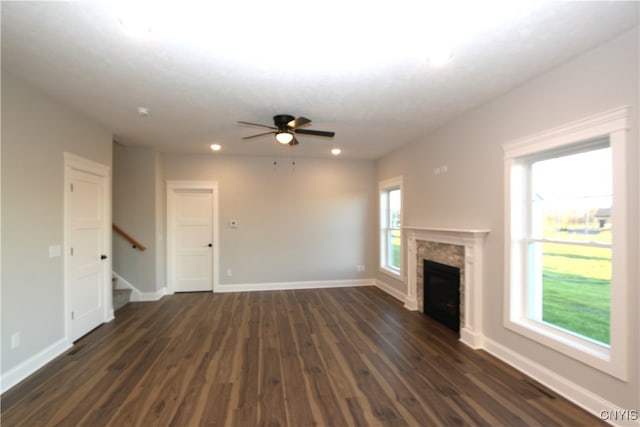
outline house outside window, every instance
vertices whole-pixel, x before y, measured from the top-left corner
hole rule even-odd
[[[505,145],[505,179],[506,183],[505,224],[505,326],[528,337],[621,379],[625,379],[627,370],[626,351],[627,274],[626,243],[626,151],[627,108],[622,108],[567,125],[530,138]]]
[[[402,278],[402,237],[401,233],[402,219],[402,178],[394,178],[380,183],[379,187],[380,205],[380,270],[398,279]]]

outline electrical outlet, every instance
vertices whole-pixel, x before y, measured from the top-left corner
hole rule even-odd
[[[14,349],[20,346],[21,340],[21,333],[19,332],[17,332],[11,335],[10,344],[10,348],[13,349]]]

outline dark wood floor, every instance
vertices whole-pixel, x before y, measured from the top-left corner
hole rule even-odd
[[[472,350],[458,342],[456,335],[423,315],[405,310],[399,302],[375,288],[334,289],[222,294],[200,293],[169,296],[156,303],[132,303],[119,311],[114,321],[102,326],[76,343],[75,347],[2,396],[1,426],[102,425],[188,426],[203,425],[258,426],[364,425],[415,426],[460,425],[512,426],[599,425],[599,420],[484,352]]]

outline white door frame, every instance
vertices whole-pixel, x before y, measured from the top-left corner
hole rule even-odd
[[[69,213],[70,209],[69,193],[67,190],[71,183],[71,171],[77,170],[95,175],[105,180],[105,186],[103,194],[103,212],[105,223],[102,231],[104,244],[103,253],[108,255],[107,259],[102,262],[104,284],[103,305],[103,323],[113,320],[114,316],[112,301],[111,282],[110,276],[112,268],[111,227],[111,172],[110,167],[78,156],[65,151],[64,156],[64,210],[63,214],[64,218],[64,257],[64,313],[65,335],[67,340],[71,345],[71,306],[70,302],[71,296],[70,241]]]
[[[173,256],[174,252],[174,232],[175,192],[178,190],[211,190],[213,199],[213,242],[213,263],[212,292],[216,292],[219,287],[219,224],[218,183],[215,181],[176,181],[166,180],[167,192],[167,229],[166,233],[167,239],[167,294],[175,294],[175,261]]]

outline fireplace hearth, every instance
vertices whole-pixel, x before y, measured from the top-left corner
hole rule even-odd
[[[455,267],[427,260],[423,260],[423,294],[424,302],[423,307],[426,314],[459,334],[460,332],[460,269]]]

